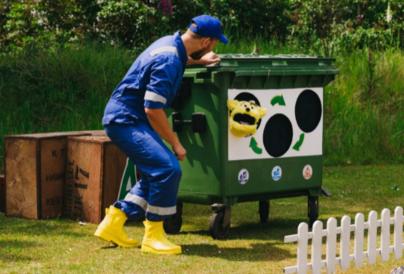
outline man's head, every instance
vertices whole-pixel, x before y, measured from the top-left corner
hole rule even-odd
[[[225,44],[228,42],[228,39],[224,36],[222,28],[222,24],[218,18],[207,15],[199,15],[201,16],[194,17],[191,22],[186,33],[193,41],[194,46],[193,52],[190,52],[190,56],[195,60],[199,59],[204,55],[209,52],[213,50],[217,43],[218,40]]]

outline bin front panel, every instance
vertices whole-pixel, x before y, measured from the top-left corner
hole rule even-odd
[[[322,163],[323,113],[323,87],[313,87],[266,89],[237,88],[227,90],[228,100],[235,100],[239,103],[235,109],[229,110],[227,140],[227,178],[225,192],[227,196],[241,196],[250,195],[252,200],[254,194],[278,193],[292,191],[299,191],[321,187]],[[240,123],[248,125],[251,121],[251,117],[247,117],[251,112],[250,107],[264,108],[266,113],[259,121],[256,117],[257,130],[254,134],[240,137],[235,135],[232,131],[231,123]]]
[[[322,183],[322,156],[308,156],[306,157],[297,157],[273,159],[266,159],[231,161],[228,166],[229,177],[226,186],[226,195],[238,197],[243,196],[250,196],[254,201],[254,195],[303,191],[314,188],[320,188]]]
[[[323,88],[314,88],[274,89],[229,89],[228,94],[228,99],[236,102],[229,115],[229,123],[237,125],[250,125],[255,120],[257,130],[255,134],[241,137],[233,135],[231,129],[228,133],[228,161],[292,157],[296,157],[322,155],[322,137],[323,133],[322,120],[323,114],[322,110],[323,94]],[[259,118],[254,116],[255,112],[249,108],[259,109],[265,112],[264,116]]]

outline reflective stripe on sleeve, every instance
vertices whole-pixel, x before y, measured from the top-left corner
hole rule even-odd
[[[130,193],[129,193],[125,196],[124,201],[126,201],[131,202],[138,205],[139,206],[145,210],[146,210],[147,206],[147,201],[141,197]]]
[[[157,48],[151,51],[150,54],[152,56],[154,56],[164,52],[168,52],[175,53],[178,57],[178,52],[176,47],[170,46],[165,46],[163,47]]]
[[[144,99],[149,101],[158,102],[165,104],[166,104],[167,100],[166,98],[154,92],[150,91],[146,91],[145,94]]]

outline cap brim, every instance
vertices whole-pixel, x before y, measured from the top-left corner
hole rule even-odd
[[[219,42],[220,40],[223,44],[227,44],[228,42],[228,40],[226,36],[222,34],[219,38]]]

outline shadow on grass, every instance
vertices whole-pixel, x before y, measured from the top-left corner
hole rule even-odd
[[[278,241],[283,242],[284,235],[294,234],[296,233],[298,224],[307,220],[304,219],[274,219],[265,224],[255,223],[244,223],[230,228],[229,237],[225,240],[237,240],[241,239],[252,240],[267,240]],[[209,235],[208,226],[205,230],[186,231],[181,233],[188,234]]]
[[[10,249],[11,251],[12,249],[13,253],[25,250],[25,249],[34,248],[42,246],[43,245],[36,243],[38,242],[23,240],[0,240],[0,261],[7,262],[29,261],[33,259],[33,257],[31,257],[19,254],[14,254],[10,253]]]
[[[42,220],[30,220],[12,217],[5,217],[4,215],[0,215],[0,223],[2,224],[0,227],[0,235],[5,233],[9,234],[38,235],[45,235],[49,236],[54,235],[60,235],[72,237],[77,238],[85,237],[87,236],[86,232],[81,233],[79,232],[72,231],[75,227],[77,223],[72,223],[72,221],[64,219]]]
[[[287,250],[276,247],[273,243],[255,243],[246,248],[236,247],[219,247],[214,244],[202,244],[182,245],[183,255],[209,257],[222,258],[231,261],[277,261],[289,258],[291,257],[291,253]]]

